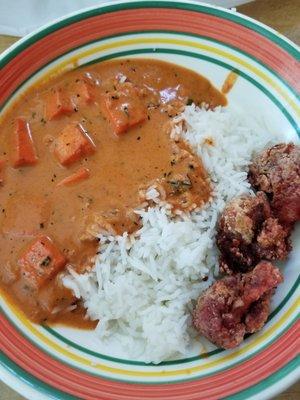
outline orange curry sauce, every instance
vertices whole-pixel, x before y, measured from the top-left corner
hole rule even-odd
[[[132,59],[105,62],[84,67],[50,78],[47,82],[31,88],[15,102],[2,118],[0,125],[0,228],[0,288],[35,322],[58,321],[82,327],[90,326],[83,318],[83,312],[71,293],[60,284],[60,275],[69,264],[79,272],[90,266],[98,248],[97,231],[107,231],[117,235],[125,231],[134,232],[139,226],[139,220],[132,210],[142,203],[141,192],[152,184],[156,184],[163,188],[165,198],[173,205],[174,209],[189,210],[206,203],[211,195],[209,179],[201,162],[184,143],[171,141],[170,136],[170,120],[192,101],[198,104],[204,103],[212,107],[226,104],[226,98],[206,79],[194,72],[175,65],[153,60]]]

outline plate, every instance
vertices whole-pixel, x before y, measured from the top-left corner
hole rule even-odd
[[[0,56],[0,104],[2,112],[13,103],[14,99],[34,83],[54,73],[59,73],[77,66],[120,57],[146,57],[170,61],[194,70],[208,77],[219,89],[230,71],[240,75],[228,98],[230,103],[238,105],[263,123],[270,134],[284,133],[286,140],[299,141],[299,91],[300,87],[299,50],[294,44],[273,30],[251,19],[234,12],[191,1],[122,1],[99,6],[75,13],[49,24],[18,42]],[[259,332],[247,338],[239,348],[227,351],[214,348],[205,354],[189,354],[185,359],[173,360],[156,365],[124,359],[115,348],[107,349],[90,345],[90,333],[70,328],[39,326],[28,321],[20,311],[1,297],[0,335],[1,353],[0,378],[28,399],[107,399],[111,400],[158,399],[228,399],[233,400],[270,398],[293,383],[300,375],[297,340],[299,329],[297,302],[299,290],[300,228],[293,235],[294,249],[283,269],[285,280],[276,293],[272,306],[272,312],[265,327]]]

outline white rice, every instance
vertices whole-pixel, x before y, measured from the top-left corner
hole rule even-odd
[[[95,332],[103,343],[107,343],[107,347],[116,340],[123,346],[125,355],[132,359],[158,363],[164,360],[185,356],[192,341],[190,312],[193,301],[211,284],[218,273],[218,256],[214,241],[217,219],[226,202],[236,195],[251,191],[247,179],[247,168],[254,152],[259,151],[268,144],[271,135],[261,130],[237,111],[230,108],[219,108],[214,111],[197,108],[192,104],[186,108],[183,114],[175,118],[171,137],[181,137],[189,143],[202,160],[211,177],[214,187],[213,201],[200,211],[189,214],[171,217],[169,207],[160,205],[158,191],[151,187],[147,192],[147,197],[156,201],[156,206],[139,212],[142,219],[142,228],[132,236],[126,235],[113,237],[100,235],[100,253],[96,259],[95,266],[90,272],[80,275],[70,269],[69,274],[63,278],[64,285],[72,289],[75,295],[83,300],[89,318],[100,320]]]

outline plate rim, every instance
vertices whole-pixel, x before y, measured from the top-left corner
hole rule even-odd
[[[189,4],[195,6],[203,7],[207,9],[218,10],[224,13],[240,18],[240,20],[246,20],[254,26],[257,26],[276,37],[291,47],[299,57],[299,47],[290,40],[275,30],[262,23],[240,13],[217,6],[214,6],[204,3],[187,0],[180,0],[176,1],[168,0],[141,1],[131,0],[119,0],[121,1],[107,2],[99,5],[86,8],[73,12],[50,22],[37,29],[19,40],[0,55],[0,65],[8,58],[8,62],[14,58],[16,54],[23,50],[23,46],[30,46],[32,41],[38,40],[40,33],[44,32],[45,36],[50,32],[45,32],[50,28],[54,31],[60,28],[60,24],[69,25],[74,17],[81,15],[84,20],[89,13],[99,11],[98,14],[104,9],[119,6],[121,10],[123,5],[130,4],[135,5],[139,3],[142,9],[146,4],[154,6],[159,3],[162,4],[180,5]],[[28,381],[24,380],[18,375],[4,366],[0,364],[0,377],[3,381],[23,396],[31,395],[30,399],[55,398],[60,399],[64,398],[69,399],[71,395],[61,392],[64,397],[49,397],[47,392],[47,397],[40,397],[46,394],[32,386]],[[248,398],[255,399],[258,395],[260,399],[268,399],[284,390],[295,382],[300,376],[300,364],[298,361],[298,368],[296,368],[281,379],[276,383],[268,386],[261,392]],[[277,372],[284,371],[289,363],[280,368]],[[261,397],[261,393],[267,389],[272,389],[267,393]],[[231,395],[231,398],[236,395],[244,391]],[[255,386],[262,382],[258,382]],[[32,397],[33,395],[39,397]],[[32,376],[33,379],[37,379]]]

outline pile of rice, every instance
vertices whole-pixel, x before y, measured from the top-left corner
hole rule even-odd
[[[217,220],[226,203],[233,197],[251,190],[247,179],[247,168],[254,152],[259,151],[269,143],[270,136],[236,110],[229,108],[219,108],[213,111],[198,108],[193,105],[187,106],[183,114],[174,119],[171,137],[182,137],[202,159],[210,175],[214,188],[213,201],[202,210],[171,217],[169,207],[158,202],[159,193],[154,189],[147,191],[148,198],[154,199],[158,204],[145,210],[139,211],[142,219],[142,228],[133,235],[113,236],[99,235],[100,243],[100,252],[96,259],[95,266],[90,272],[80,275],[71,270],[63,279],[63,284],[72,290],[77,298],[81,298],[90,318],[100,320],[95,333],[107,346],[116,341],[121,344],[128,358],[148,362],[158,363],[164,360],[178,358],[186,355],[191,344],[193,333],[191,329],[191,310],[193,301],[213,282],[218,273],[218,255],[214,240]]]

